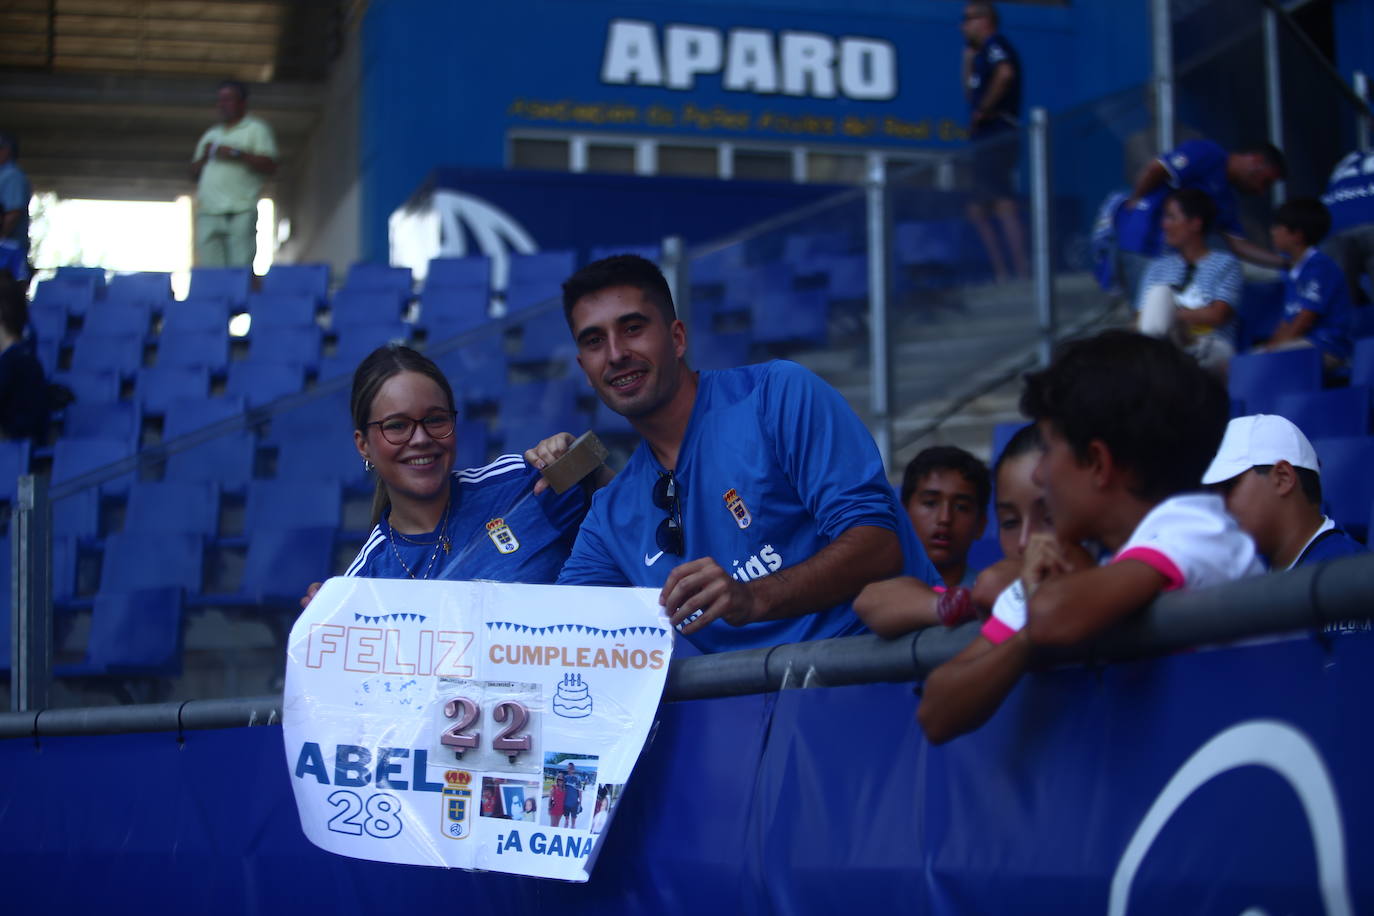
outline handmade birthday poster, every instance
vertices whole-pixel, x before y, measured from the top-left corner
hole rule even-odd
[[[621,793],[647,738],[667,676],[673,636],[655,590],[463,582],[335,578],[327,581],[291,629],[282,720],[285,750],[302,827],[311,842],[337,854],[395,863],[477,869],[586,882]]]

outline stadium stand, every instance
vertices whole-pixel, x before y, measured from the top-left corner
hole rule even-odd
[[[365,262],[359,262],[350,266],[343,289],[352,292],[392,293],[407,299],[412,294],[413,282],[410,269]]]
[[[1368,435],[1322,438],[1311,440],[1321,462],[1321,473],[1323,496],[1330,516],[1356,539],[1365,542],[1369,532],[1370,508],[1374,501],[1374,476],[1369,472],[1374,466],[1374,437]]]
[[[145,413],[164,414],[172,401],[188,398],[209,398],[210,384],[210,371],[204,366],[159,365],[138,369],[134,385],[134,400]]]
[[[1295,392],[1312,392],[1320,389],[1322,377],[1321,353],[1313,348],[1302,348],[1269,353],[1249,353],[1238,355],[1230,364],[1229,389],[1231,398],[1241,403],[1244,414],[1276,413],[1276,401],[1281,394]]]
[[[121,302],[146,304],[156,309],[164,307],[173,300],[170,273],[164,272],[136,272],[138,273],[118,274],[111,278],[105,290],[104,298],[107,303]]]
[[[1348,387],[1327,389],[1313,392],[1293,392],[1281,394],[1275,401],[1275,412],[1296,424],[1309,439],[1337,437],[1364,436],[1370,433],[1371,403],[1371,389],[1363,384]]]
[[[275,293],[263,292],[250,295],[248,302],[248,312],[252,321],[251,329],[256,331],[315,326],[317,299],[308,293]]]
[[[262,278],[262,292],[266,294],[281,295],[302,295],[310,297],[318,304],[323,304],[328,298],[330,279],[330,266],[326,263],[313,263],[309,264],[273,264]]]

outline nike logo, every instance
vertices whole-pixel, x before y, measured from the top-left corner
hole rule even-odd
[[[644,558],[644,562],[647,568],[653,565],[663,555],[664,551],[660,550],[659,552],[651,556],[646,553]]]

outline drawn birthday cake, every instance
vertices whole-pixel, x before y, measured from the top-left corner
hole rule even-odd
[[[558,715],[568,718],[582,718],[590,715],[593,707],[592,698],[580,674],[565,674],[556,689],[552,703],[553,711]]]

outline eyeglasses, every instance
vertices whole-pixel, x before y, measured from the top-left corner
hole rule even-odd
[[[684,536],[677,483],[671,471],[659,476],[653,487],[652,497],[654,506],[668,513],[667,517],[661,521],[656,531],[656,543],[661,550],[681,557],[684,551]]]
[[[423,418],[417,419],[402,415],[394,415],[378,421],[369,422],[364,426],[377,426],[385,440],[394,445],[402,445],[409,442],[417,425],[422,425],[429,438],[438,440],[447,438],[453,434],[455,413],[451,411],[429,413]]]

